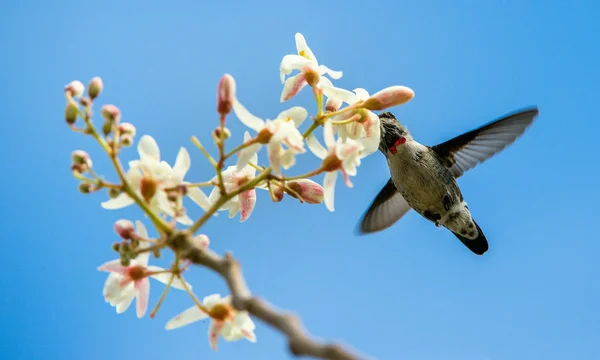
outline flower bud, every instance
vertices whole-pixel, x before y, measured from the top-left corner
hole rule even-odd
[[[79,191],[84,194],[88,194],[92,192],[94,189],[94,188],[93,184],[85,182],[79,185],[78,188]]]
[[[116,106],[111,104],[107,104],[102,107],[101,110],[102,117],[108,122],[114,123],[118,123],[120,120],[121,114],[120,109]]]
[[[122,190],[118,188],[110,188],[108,192],[109,198],[113,199],[117,197],[121,194]]]
[[[121,146],[128,147],[132,145],[134,141],[133,136],[134,135],[128,134],[124,134],[120,136],[120,142],[119,142]]]
[[[78,97],[84,94],[85,88],[83,84],[79,81],[75,80],[66,85],[64,89],[65,93],[69,96],[74,97]]]
[[[97,77],[92,78],[88,85],[88,93],[89,97],[93,100],[100,94],[103,88],[103,82],[101,78],[96,76]]]
[[[76,122],[78,114],[78,108],[74,103],[70,102],[68,102],[65,109],[65,118],[66,122],[70,125],[72,125]]]
[[[281,186],[276,186],[272,188],[271,193],[271,198],[273,202],[281,202],[284,196],[284,191]]]
[[[226,74],[222,76],[219,82],[217,92],[217,112],[223,116],[229,114],[231,110],[233,101],[235,101],[236,91],[236,84],[234,78],[230,74]]]
[[[414,91],[406,86],[391,86],[379,91],[373,95],[363,103],[362,107],[369,110],[383,110],[392,107],[404,104],[411,100],[414,96]]]
[[[91,158],[88,153],[82,150],[77,150],[72,153],[72,168],[80,172],[85,172],[92,168],[92,162]]]
[[[201,234],[193,238],[193,245],[198,248],[203,249],[205,249],[209,247],[210,241],[207,235]]]
[[[109,121],[105,121],[103,124],[102,129],[102,133],[106,136],[108,136],[112,131],[112,127],[113,123]]]
[[[135,136],[136,132],[136,130],[135,126],[130,123],[122,123],[120,124],[119,125],[119,130],[120,134],[128,134],[134,136]]]
[[[308,179],[301,179],[287,183],[288,187],[298,194],[302,199],[304,201],[310,204],[321,204],[324,198],[323,188],[320,184]]]
[[[114,227],[114,231],[121,237],[126,240],[128,240],[132,238],[135,233],[134,223],[129,220],[124,219],[120,219],[115,222]]]
[[[329,97],[328,96],[325,107],[326,112],[334,112],[338,110],[341,106],[342,104],[342,100],[337,98]]]
[[[217,127],[213,130],[212,135],[213,139],[216,143],[220,142],[220,139],[221,131],[220,127]],[[228,128],[224,128],[223,135],[223,140],[226,140],[231,137],[231,133],[229,129]]]

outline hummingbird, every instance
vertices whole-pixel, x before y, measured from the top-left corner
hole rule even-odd
[[[467,171],[484,162],[511,144],[524,133],[538,115],[538,108],[534,106],[515,111],[435,146],[429,146],[418,143],[391,112],[384,112],[378,115],[380,120],[380,142],[378,150],[385,155],[390,170],[390,178],[374,199],[362,218],[360,224],[360,232],[364,234],[378,232],[390,227],[412,209],[438,227],[442,226],[451,232],[472,252],[477,255],[482,255],[488,251],[488,242],[481,228],[473,218],[456,180]]]

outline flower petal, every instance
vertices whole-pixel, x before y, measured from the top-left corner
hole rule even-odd
[[[275,175],[281,175],[281,166],[282,168],[281,158],[283,150],[280,143],[271,143],[271,142],[267,144],[267,151],[269,162],[272,168]]]
[[[369,111],[369,119],[363,124],[367,136],[359,141],[363,144],[363,149],[360,154],[362,158],[372,154],[378,150],[380,141],[380,122],[379,117],[375,114]]]
[[[211,308],[217,304],[223,301],[220,294],[210,294],[212,295],[205,296],[202,300],[202,304],[209,308]]]
[[[324,201],[327,208],[329,210],[332,212],[334,211],[334,198],[335,186],[337,178],[337,170],[332,172],[327,172],[324,177],[324,182],[323,186],[324,190]]]
[[[172,170],[174,175],[178,181],[182,181],[191,166],[191,162],[189,154],[185,147],[181,147],[179,151],[174,165]]]
[[[303,107],[299,106],[295,106],[283,111],[278,114],[277,119],[292,120],[294,123],[296,128],[300,127],[305,120],[308,116],[308,111]]]
[[[263,144],[257,143],[249,146],[239,151],[238,155],[238,159],[236,163],[237,169],[241,170],[242,169],[247,166],[260,149]],[[256,165],[256,161],[252,162]]]
[[[367,100],[370,96],[367,90],[363,88],[355,88],[354,91],[358,98],[358,100]]]
[[[140,158],[142,161],[150,159],[152,160],[159,161],[160,159],[160,150],[155,140],[152,136],[147,135],[143,135],[140,139],[138,146],[138,151]]]
[[[320,76],[321,75],[326,74],[330,76],[331,78],[336,80],[341,78],[343,76],[343,72],[341,71],[336,71],[331,69],[324,65],[319,65],[318,67]]]
[[[116,197],[108,200],[101,203],[101,205],[104,209],[111,210],[120,209],[131,205],[135,202],[134,201],[130,196],[125,193],[121,193]]]
[[[243,222],[248,219],[252,212],[255,206],[256,200],[256,189],[252,189],[244,192],[240,194],[240,222]]]
[[[211,347],[213,351],[217,351],[217,345],[218,341],[219,333],[223,327],[223,322],[218,322],[213,320],[210,325],[209,328],[208,334],[210,347]]]
[[[135,296],[134,297],[134,292],[133,292],[128,293],[126,297],[125,295],[117,305],[116,303],[116,311],[119,315],[120,314],[126,311],[130,306]],[[133,288],[133,286],[130,287]]]
[[[301,33],[296,33],[295,36],[295,40],[297,52],[298,54],[316,64],[317,63],[317,59],[316,57],[308,45],[304,37]]]
[[[280,99],[280,103],[289,100],[295,96],[308,84],[305,77],[304,73],[300,73],[287,79],[284,84]]]
[[[135,223],[136,227],[136,234],[144,239],[149,239],[148,233],[146,228],[142,222],[137,219]],[[148,263],[150,252],[146,251],[141,253],[136,256],[135,260],[138,264],[145,267]],[[140,247],[145,248],[152,245],[148,242],[141,242]]]
[[[284,56],[280,64],[280,79],[283,84],[285,80],[285,76],[290,74],[294,69],[299,70],[313,63],[312,61],[302,56],[289,54]]]
[[[184,213],[184,214],[177,217],[176,220],[179,223],[185,225],[192,225],[194,222],[188,215]]]
[[[316,138],[314,134],[315,133],[312,133],[308,135],[306,139],[308,148],[315,154],[318,158],[323,159],[328,156],[328,151],[323,146]]]
[[[99,272],[100,271],[122,274],[124,273],[126,269],[125,267],[121,265],[121,263],[120,259],[115,259],[117,260],[113,260],[106,262],[98,267]]]
[[[335,141],[332,123],[330,120],[325,122],[324,126],[323,133],[324,140],[326,145],[329,150],[335,147]]]
[[[171,277],[171,273],[167,273],[163,272],[164,273],[154,274],[149,276],[160,282],[167,285],[169,282]],[[176,275],[171,283],[171,287],[181,290],[187,290],[182,282]],[[159,271],[164,270],[159,267],[153,266],[148,266],[147,269],[149,271]],[[187,286],[191,289],[192,285],[186,282]]]
[[[350,91],[338,87],[327,85],[322,85],[323,93],[325,95],[329,98],[340,99],[348,104],[352,104],[357,103],[358,99],[357,95]]]
[[[111,272],[107,277],[103,289],[103,295],[104,299],[108,302],[118,297],[121,292],[121,288],[120,283],[123,278],[121,274]]]
[[[196,306],[192,306],[170,320],[169,320],[165,326],[165,330],[170,330],[182,327],[201,320],[208,318],[208,314],[205,313]]]
[[[236,115],[241,122],[246,126],[258,132],[264,127],[264,121],[250,113],[236,98],[232,105],[232,107]]]
[[[205,211],[207,211],[211,206],[211,204],[208,197],[207,196],[200,188],[196,187],[188,187],[187,192],[187,196],[195,203],[201,208]]]
[[[148,278],[144,278],[135,282],[136,294],[136,312],[138,318],[142,318],[147,310],[149,298],[150,284]]]

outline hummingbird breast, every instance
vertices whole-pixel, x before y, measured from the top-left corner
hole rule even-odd
[[[390,169],[391,177],[397,189],[408,203],[414,210],[433,222],[443,224],[450,216],[463,202],[463,196],[455,180],[446,167],[440,162],[431,149],[413,140],[410,140],[398,147],[395,154],[388,153],[387,158]]]

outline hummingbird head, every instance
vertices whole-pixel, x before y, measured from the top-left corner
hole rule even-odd
[[[412,139],[412,138],[408,131],[396,118],[391,112],[384,112],[378,115],[380,120],[380,138],[379,151],[385,154],[389,149],[408,140]]]

